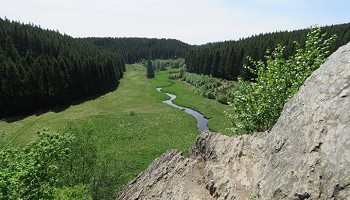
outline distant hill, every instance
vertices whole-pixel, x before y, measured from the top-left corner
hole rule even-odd
[[[187,51],[192,47],[190,45],[175,39],[137,38],[99,38],[91,37],[89,38],[81,38],[81,40],[86,41],[114,52],[120,53],[124,58],[126,63],[133,63],[141,61],[143,59],[172,59],[186,56]]]
[[[192,48],[187,54],[185,58],[189,72],[210,75],[221,78],[233,80],[240,76],[246,79],[251,79],[250,74],[247,70],[243,68],[244,64],[248,64],[246,57],[249,56],[256,60],[264,60],[264,56],[266,53],[266,49],[273,50],[279,43],[286,46],[285,52],[287,57],[294,53],[295,48],[294,41],[297,41],[301,44],[305,42],[308,29],[301,29],[303,30],[286,31],[263,34],[256,35],[235,41],[229,41],[213,43],[210,43]],[[350,41],[350,23],[321,27],[321,31],[330,35],[336,34],[337,40],[332,45],[330,49],[330,53],[334,52],[337,49]]]
[[[54,31],[44,30],[38,26],[0,19],[0,116],[6,116],[26,113],[41,109],[59,105],[66,105],[75,100],[106,92],[111,90],[116,87],[125,70],[124,62],[121,56],[115,53],[101,49],[91,44]]]

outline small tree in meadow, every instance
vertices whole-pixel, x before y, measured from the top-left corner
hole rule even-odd
[[[149,60],[148,60],[146,68],[147,68],[147,73],[146,77],[149,78],[154,78],[154,69],[151,61]]]
[[[295,54],[284,60],[283,54],[285,47],[279,44],[271,54],[267,49],[266,62],[260,61],[254,61],[249,57],[253,67],[246,67],[257,77],[251,82],[240,79],[238,80],[240,87],[234,93],[234,99],[230,104],[234,109],[233,113],[226,115],[233,120],[233,127],[229,128],[234,132],[239,134],[246,133],[250,133],[256,131],[264,131],[270,129],[278,119],[285,103],[297,92],[299,88],[315,69],[316,69],[324,62],[329,53],[328,49],[331,43],[335,40],[335,35],[325,40],[326,34],[321,34],[320,28],[315,27],[310,29],[304,49],[299,43],[295,42],[296,49]]]

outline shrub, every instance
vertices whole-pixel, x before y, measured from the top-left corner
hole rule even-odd
[[[131,116],[135,116],[136,114],[136,112],[134,111],[130,111],[129,114]]]
[[[92,200],[92,198],[87,189],[84,185],[77,185],[73,187],[66,187],[58,189],[55,196],[55,199],[60,200]]]
[[[46,130],[38,132],[39,139],[38,140],[27,145],[23,148],[9,148],[0,151],[0,199],[52,199],[56,190],[59,177],[59,162],[68,158],[70,151],[67,146],[73,139],[72,135],[68,134],[63,134],[51,133]]]
[[[225,95],[220,95],[217,97],[217,101],[223,104],[227,104],[226,105],[228,104],[227,100],[227,96]]]
[[[69,187],[61,191],[68,195],[72,192],[75,194],[84,195],[82,194],[91,195],[93,199],[111,199],[116,195],[115,192],[116,185],[120,176],[120,172],[116,170],[120,169],[120,165],[116,158],[112,155],[102,153],[97,143],[96,137],[100,136],[89,122],[80,124],[71,123],[65,131],[74,134],[74,139],[68,147],[71,151],[69,157],[65,161],[60,163],[61,169],[60,185],[64,188]],[[81,186],[84,186],[84,193],[77,193],[78,188],[81,192]]]
[[[271,54],[267,49],[266,62],[260,61],[254,61],[249,58],[253,66],[247,68],[257,77],[250,82],[239,79],[239,88],[232,93],[234,97],[230,106],[233,106],[234,110],[233,114],[226,114],[233,120],[233,127],[229,128],[236,133],[249,133],[255,131],[264,131],[272,127],[277,120],[282,110],[285,103],[296,93],[300,86],[304,83],[305,79],[325,61],[326,57],[329,53],[328,51],[330,44],[334,41],[335,36],[325,39],[326,34],[321,34],[320,28],[316,27],[310,29],[303,49],[299,43],[295,42],[296,49],[295,54],[285,59],[283,53],[285,47],[278,45]]]

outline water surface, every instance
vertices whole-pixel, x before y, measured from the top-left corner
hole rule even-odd
[[[184,110],[184,112],[185,112],[193,116],[197,119],[197,127],[201,132],[205,130],[209,130],[207,126],[208,120],[200,113],[196,111],[189,108],[182,107],[177,105],[172,102],[175,98],[176,100],[176,95],[169,93],[164,93],[166,94],[171,98],[163,102],[165,103],[179,109]],[[155,89],[159,92],[161,92],[162,88],[157,88]]]

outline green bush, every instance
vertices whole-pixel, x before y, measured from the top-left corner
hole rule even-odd
[[[96,143],[96,131],[88,124],[77,125],[71,124],[68,128],[61,133],[51,133],[47,130],[38,132],[38,139],[22,148],[8,148],[0,150],[0,199],[103,199],[110,199],[116,197],[116,185],[121,174],[116,170],[120,169],[120,164],[116,159],[114,155],[102,154]]]
[[[105,154],[101,155],[101,150],[97,143],[98,139],[96,138],[99,135],[91,124],[87,123],[77,124],[71,123],[65,131],[74,135],[74,140],[70,143],[68,147],[71,151],[68,158],[60,163],[60,169],[61,176],[59,180],[60,186],[64,188],[66,187],[73,188],[79,185],[83,185],[88,194],[92,196],[93,199],[110,199],[115,197],[116,193],[116,185],[121,174],[116,170],[120,169],[120,164],[114,156],[114,155]]]
[[[72,142],[73,138],[71,134],[65,133],[60,134],[48,132],[46,129],[42,131],[38,132],[39,139],[27,145],[23,148],[8,148],[0,151],[0,199],[51,199],[55,193],[60,175],[59,172],[60,167],[59,163],[63,160],[69,159],[67,158],[71,151],[66,147]]]
[[[304,48],[295,41],[296,50],[295,54],[285,59],[283,53],[285,47],[278,45],[275,50],[271,53],[267,50],[266,62],[260,61],[254,61],[249,58],[253,66],[248,68],[257,77],[250,82],[239,79],[239,88],[232,93],[234,97],[230,104],[234,109],[233,114],[227,114],[232,120],[234,125],[230,129],[236,133],[250,133],[256,131],[264,131],[270,129],[277,120],[282,110],[284,105],[297,91],[304,82],[306,78],[324,62],[329,53],[328,51],[330,44],[334,41],[335,36],[325,39],[326,34],[321,34],[319,27],[310,28]]]
[[[179,59],[174,59],[162,60],[160,59],[152,60],[152,64],[155,70],[158,71],[164,71],[167,69],[165,68],[170,68],[174,69],[183,68],[185,64],[184,64],[185,62],[183,58],[177,58]],[[147,66],[147,64],[144,64],[144,66]]]
[[[92,200],[92,198],[89,193],[88,189],[83,185],[77,185],[73,187],[66,187],[58,189],[56,193],[55,198],[57,200]]]
[[[228,102],[227,98],[228,99],[226,95],[219,95],[216,99],[217,101],[223,104],[227,104],[226,105],[228,104],[227,100]]]
[[[231,93],[232,88],[235,84],[234,82],[217,78],[211,76],[193,73],[191,73],[185,72],[185,68],[180,68],[180,70],[176,72],[178,73],[173,73],[169,75],[169,79],[173,79],[174,80],[179,79],[197,88],[201,95],[209,99],[215,99],[219,102],[227,105],[228,103],[229,98],[228,98]]]
[[[215,99],[215,94],[213,92],[209,91],[204,91],[202,95],[207,98],[210,99]]]

